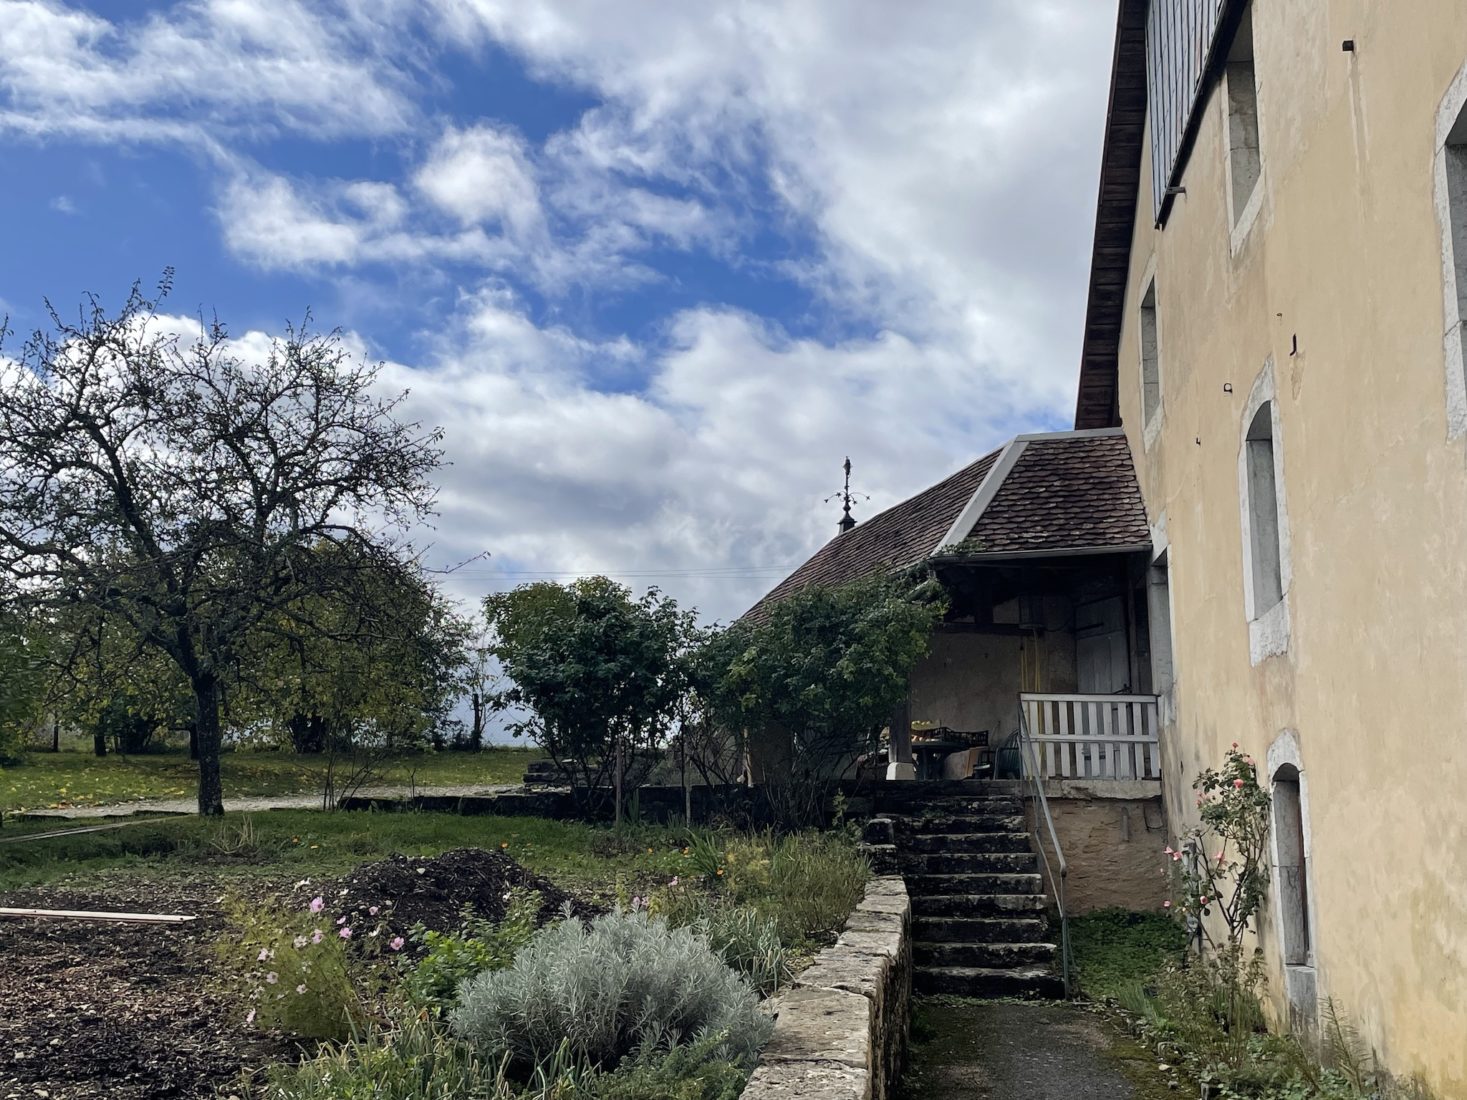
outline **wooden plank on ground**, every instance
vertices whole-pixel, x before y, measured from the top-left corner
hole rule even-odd
[[[191,915],[167,914],[150,914],[118,912],[55,910],[28,908],[18,908],[0,907],[0,919],[80,920],[84,921],[103,922],[176,924],[192,922],[198,918]]]

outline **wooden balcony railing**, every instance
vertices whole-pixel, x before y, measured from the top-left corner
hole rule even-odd
[[[1025,756],[1025,772],[1038,768],[1038,778],[1105,780],[1161,778],[1157,697],[1148,695],[1098,695],[1023,693],[1019,696],[1025,735],[1034,744],[1036,760]]]

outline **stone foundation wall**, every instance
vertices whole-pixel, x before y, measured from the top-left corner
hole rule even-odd
[[[1109,907],[1158,911],[1167,897],[1168,880],[1163,876],[1164,860],[1162,850],[1168,842],[1161,796],[1138,785],[1136,792],[1103,791],[1100,783],[1092,790],[1081,789],[1079,784],[1049,781],[1046,792],[1055,828],[1067,862],[1066,903],[1071,916]],[[1035,800],[1028,796],[1025,803],[1026,818],[1033,837],[1053,861],[1054,855]],[[1052,885],[1045,879],[1047,893]]]
[[[874,878],[836,944],[822,951],[790,990],[777,997],[775,1029],[743,1094],[744,1100],[805,1099],[812,1100],[887,1100],[900,1076],[908,1038],[912,982],[911,906],[901,877]]]

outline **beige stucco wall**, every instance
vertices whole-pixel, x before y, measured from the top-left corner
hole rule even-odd
[[[1168,894],[1163,850],[1167,836],[1161,797],[1154,781],[1129,784],[1146,790],[1129,792],[1137,797],[1114,797],[1099,784],[1094,791],[1075,791],[1070,798],[1057,789],[1046,794],[1055,831],[1066,860],[1065,901],[1068,916],[1114,907],[1143,911],[1159,911]],[[1032,838],[1042,847],[1052,869],[1058,866],[1053,847],[1035,801],[1028,798],[1025,811]],[[1046,877],[1046,891],[1053,899],[1053,885]]]
[[[1225,188],[1223,97],[1213,93],[1168,223],[1156,231],[1144,163],[1120,361],[1120,405],[1152,521],[1165,517],[1173,614],[1176,724],[1165,737],[1168,810],[1175,829],[1194,819],[1189,779],[1236,741],[1262,761],[1284,731],[1293,731],[1307,789],[1313,955],[1320,1001],[1332,995],[1396,1074],[1418,1073],[1440,1096],[1467,1096],[1467,548],[1467,449],[1447,434],[1442,264],[1432,180],[1437,106],[1467,60],[1467,4],[1452,0],[1389,4],[1327,0],[1255,0],[1254,27],[1263,172],[1258,218],[1234,255]],[[1238,468],[1244,406],[1255,379],[1270,360],[1276,376],[1292,575],[1286,598],[1291,625],[1287,652],[1251,664],[1245,611]],[[1143,273],[1155,262],[1165,418],[1149,450],[1141,426],[1137,316]],[[1260,941],[1272,961],[1274,1008],[1282,1015],[1285,980],[1271,914],[1266,915]]]

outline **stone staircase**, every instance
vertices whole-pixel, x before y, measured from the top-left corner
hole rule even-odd
[[[914,925],[915,984],[918,991],[981,997],[1063,997],[1056,945],[1051,942],[1044,890],[1017,788],[1001,782],[943,781],[881,783],[876,799],[877,814],[892,821],[888,841],[911,898]]]

